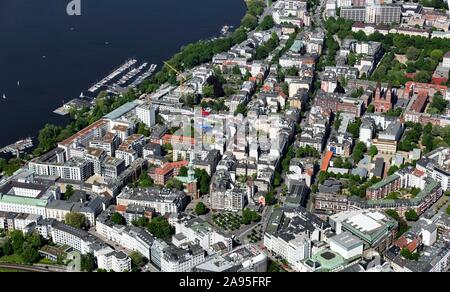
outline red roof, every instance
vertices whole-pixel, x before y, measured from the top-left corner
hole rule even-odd
[[[186,144],[195,145],[195,139],[191,137],[183,136],[178,136],[167,134],[165,134],[162,139],[164,144],[168,144],[174,141],[180,144]]]
[[[180,168],[184,166],[186,166],[190,163],[187,161],[178,161],[180,162],[165,163],[162,167],[155,169],[155,174],[160,175],[165,175],[175,169]]]
[[[328,169],[328,167],[333,156],[333,152],[329,151],[328,150],[323,158],[321,167],[321,171],[326,172]]]
[[[126,212],[127,208],[127,206],[121,205],[117,205],[115,209],[117,213],[118,212]]]
[[[420,177],[424,176],[425,174],[424,172],[419,170],[420,169],[415,169],[413,173],[415,176]]]
[[[421,91],[423,90],[419,91],[417,99],[414,102],[411,107],[411,110],[417,112],[417,113],[421,113],[423,110],[428,99],[428,93],[425,91]]]

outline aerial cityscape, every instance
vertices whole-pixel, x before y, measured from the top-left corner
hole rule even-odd
[[[79,89],[77,96],[50,103],[54,108],[39,111],[40,119],[48,119],[37,133],[25,127],[12,136],[0,133],[5,144],[0,146],[0,272],[225,272],[448,272],[450,268],[450,16],[447,2],[440,0],[422,0],[415,2],[383,0],[234,0],[245,7],[236,23],[222,23],[215,33],[178,48],[174,55],[160,59],[144,59],[136,54],[110,63],[111,70]],[[221,284],[231,286],[269,286],[271,279],[256,279]],[[0,110],[9,111],[7,102],[14,97],[0,88]],[[100,43],[104,50],[114,45],[107,40]],[[27,82],[18,79],[15,94]],[[12,134],[15,130],[12,122],[6,126]],[[51,59],[52,55],[42,55],[39,59]],[[30,116],[29,123],[39,123]]]

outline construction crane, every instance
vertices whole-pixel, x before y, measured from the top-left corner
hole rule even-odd
[[[187,80],[183,73],[174,68],[173,66],[166,62],[164,62],[166,66],[177,74],[177,78],[179,79],[180,83],[180,91],[181,97],[183,97],[184,89],[184,85]]]

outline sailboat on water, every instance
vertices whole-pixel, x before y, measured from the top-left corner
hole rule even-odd
[[[17,86],[20,87],[20,80],[17,81]]]
[[[6,99],[6,95],[7,94],[3,93],[3,99]]]

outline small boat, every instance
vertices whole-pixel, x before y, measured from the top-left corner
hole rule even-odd
[[[4,93],[3,95],[3,99],[6,99],[6,95]]]
[[[19,88],[20,84],[20,81],[17,81],[17,85]]]
[[[82,98],[84,97],[84,95],[82,91],[79,97]]]
[[[45,59],[47,57],[44,55],[41,57]]]

